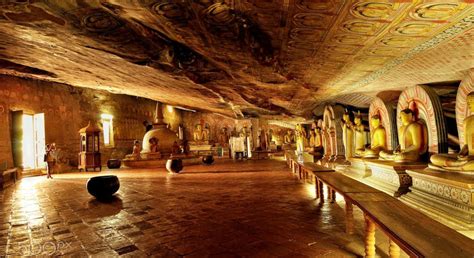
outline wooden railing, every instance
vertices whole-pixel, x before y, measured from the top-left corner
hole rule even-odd
[[[388,252],[391,257],[400,257],[400,248],[412,257],[474,257],[474,241],[401,202],[397,199],[347,176],[328,168],[311,163],[299,163],[294,155],[288,152],[285,156],[288,165],[293,173],[303,180],[311,179],[315,186],[316,198],[323,202],[325,201],[323,187],[327,185],[328,193],[327,201],[334,202],[336,192],[344,197],[346,214],[346,232],[351,235],[354,231],[353,205],[363,210],[365,222],[365,257],[375,257],[375,229],[378,228],[388,236],[390,242]]]

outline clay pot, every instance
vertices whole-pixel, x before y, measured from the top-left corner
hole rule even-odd
[[[168,159],[166,163],[166,169],[171,173],[179,173],[183,168],[183,163],[181,159]]]
[[[108,175],[106,176],[98,176],[90,178],[87,182],[87,189],[89,193],[99,199],[103,199],[110,198],[113,194],[117,192],[120,186],[119,180],[117,176],[112,175]]]
[[[214,161],[214,159],[212,155],[207,155],[202,157],[202,162],[206,165],[211,165]]]
[[[107,162],[107,167],[110,169],[117,169],[121,167],[121,160],[117,159],[109,159]]]

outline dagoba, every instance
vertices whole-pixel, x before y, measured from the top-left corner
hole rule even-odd
[[[168,127],[164,120],[161,103],[157,102],[155,114],[155,120],[153,124],[153,128],[144,135],[142,143],[142,149],[139,155],[136,154],[136,145],[134,148],[134,154],[128,154],[123,161],[125,166],[132,167],[153,167],[164,164],[173,152],[179,140],[177,134],[170,129]]]
[[[400,117],[403,125],[399,128],[399,132],[400,146],[395,150],[393,152],[389,151],[382,151],[379,153],[380,159],[385,160],[391,160],[397,162],[415,162],[420,160],[421,155],[425,154],[427,150],[428,143],[426,126],[419,121],[414,118],[414,113],[411,109],[407,108],[400,112]]]
[[[152,130],[148,131],[144,136],[142,144],[142,152],[141,152],[143,159],[150,155],[154,158],[154,153],[151,148],[153,144],[152,138],[158,139],[158,145],[156,149],[161,155],[163,157],[168,157],[172,153],[173,145],[174,143],[179,141],[177,134],[167,127],[169,126],[164,122],[164,119],[161,104],[160,102],[157,102],[156,107],[155,119]]]
[[[450,155],[452,154],[436,154],[430,157],[431,162],[430,167],[435,169],[454,172],[470,172],[474,173],[474,91],[467,96],[467,104],[470,111],[473,115],[466,117],[464,121],[464,135],[465,143],[458,154]]]

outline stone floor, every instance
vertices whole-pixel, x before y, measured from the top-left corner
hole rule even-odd
[[[272,160],[237,162],[219,160],[216,164],[209,166],[187,166],[181,174],[169,175],[163,169],[149,170],[125,170],[104,171],[99,174],[116,174],[120,177],[121,187],[115,199],[108,203],[101,203],[90,196],[85,188],[87,178],[100,173],[71,173],[55,175],[53,180],[47,180],[44,176],[25,178],[15,185],[0,193],[0,255],[42,255],[93,256],[101,257],[123,255],[128,256],[189,257],[351,257],[363,255],[363,244],[362,240],[363,224],[361,212],[356,210],[356,234],[350,237],[344,233],[344,217],[343,202],[318,204],[314,199],[313,186],[298,181],[287,169],[284,162]],[[387,240],[381,235],[378,240],[383,248],[377,251],[383,257]]]

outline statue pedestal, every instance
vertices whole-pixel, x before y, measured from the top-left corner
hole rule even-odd
[[[346,166],[343,172],[351,177],[360,178],[365,178],[370,176],[371,175],[371,171],[367,164],[367,160],[365,159],[352,157],[347,160],[350,162],[350,166]]]
[[[424,211],[436,219],[443,219],[452,227],[458,230],[466,230],[470,231],[474,230],[474,175],[459,174],[454,172],[442,172],[428,168],[426,169],[415,169],[406,171],[412,178],[413,183],[410,188],[411,192],[403,196],[402,200]]]
[[[391,161],[375,160],[366,160],[365,163],[369,167],[371,171],[371,175],[362,181],[372,186],[393,196],[398,197],[408,192],[409,188],[412,184],[412,180],[410,176],[406,173],[406,170],[423,169],[427,167],[427,164],[421,163],[399,163]]]
[[[202,144],[190,143],[189,146],[189,151],[196,154],[197,155],[212,154],[212,145],[208,144]]]

